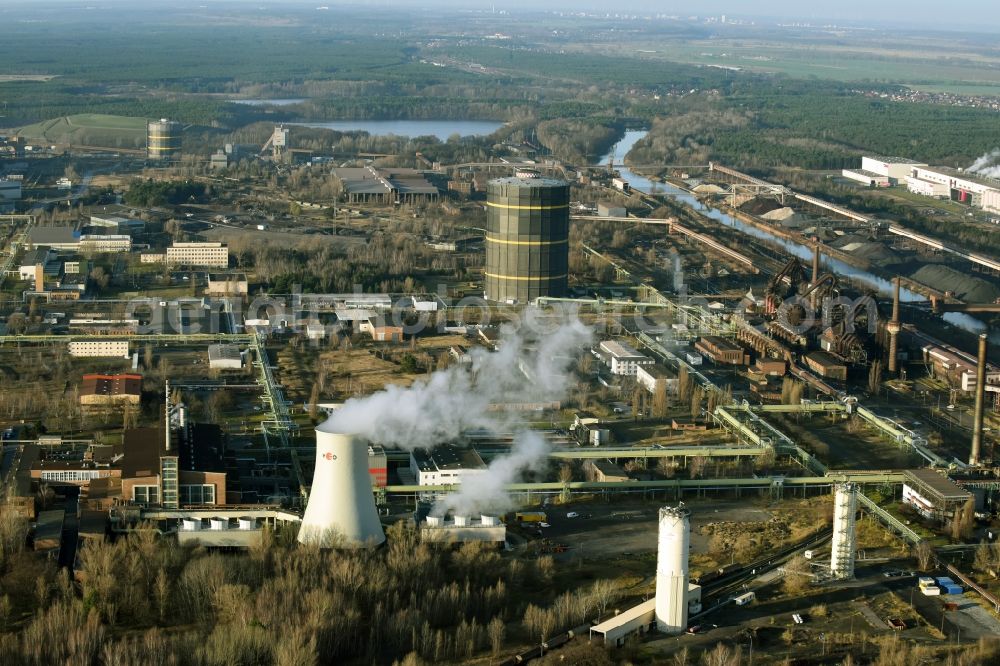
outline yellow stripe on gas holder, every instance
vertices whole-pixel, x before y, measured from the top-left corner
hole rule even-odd
[[[493,202],[487,202],[487,206],[498,208],[522,210],[556,210],[569,208],[569,204],[551,205],[525,205],[505,204]]]
[[[507,280],[523,281],[536,280],[547,280],[560,279],[568,276],[568,274],[555,275],[549,276],[513,276],[484,272],[485,277]]]
[[[543,246],[558,245],[568,243],[568,239],[545,241],[520,241],[499,239],[486,236],[485,241],[490,242],[507,245],[530,246]]]

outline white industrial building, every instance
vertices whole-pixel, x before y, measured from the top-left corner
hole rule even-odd
[[[923,180],[914,176],[907,176],[905,180],[908,191],[925,196],[937,198],[946,198],[950,195],[950,190],[947,184]]]
[[[84,341],[70,341],[68,344],[68,351],[71,356],[76,357],[126,358],[129,358],[129,342],[126,340],[88,340]]]
[[[982,200],[982,207],[987,212],[1000,214],[1000,189],[995,190],[991,190],[983,193]]]
[[[476,519],[461,515],[455,515],[451,521],[437,516],[428,516],[420,526],[420,537],[422,541],[439,542],[451,542],[462,543],[472,541],[499,544],[503,544],[506,540],[506,527],[496,516],[482,515]]]
[[[886,175],[881,174],[863,169],[842,169],[842,176],[849,179],[860,183],[867,187],[888,187],[892,184],[890,178]]]
[[[635,376],[638,367],[652,365],[654,360],[640,353],[627,344],[611,340],[613,341],[602,341],[599,346],[600,356],[609,367],[612,374],[623,376]]]
[[[927,164],[904,158],[880,156],[862,156],[861,170],[887,177],[893,185],[900,183],[911,173],[914,168],[926,166]]]
[[[914,178],[943,186],[948,188],[948,196],[955,201],[979,208],[985,208],[987,202],[1000,201],[996,198],[1000,193],[1000,181],[989,180],[959,171],[943,168],[915,167],[911,174]]]
[[[460,448],[444,444],[429,451],[415,450],[410,454],[410,469],[418,485],[425,486],[460,484],[469,479],[486,473],[486,466],[480,455],[473,448]]]
[[[651,393],[655,393],[659,382],[663,382],[668,395],[676,394],[678,389],[678,379],[670,374],[664,367],[654,363],[655,364],[643,365],[637,366],[635,375],[637,383]]]
[[[209,367],[212,369],[241,369],[243,366],[243,356],[238,346],[231,344],[214,344],[208,346]]]

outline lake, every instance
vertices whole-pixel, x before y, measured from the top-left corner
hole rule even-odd
[[[407,137],[434,136],[443,141],[447,140],[452,135],[457,133],[461,136],[481,136],[491,134],[504,125],[504,122],[494,121],[464,120],[340,120],[325,122],[299,122],[286,124],[321,129],[328,129],[342,132],[357,131],[364,131],[374,136],[394,135]]]

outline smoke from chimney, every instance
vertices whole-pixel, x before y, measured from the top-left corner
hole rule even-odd
[[[543,437],[530,430],[515,413],[491,409],[491,404],[507,402],[548,402],[563,399],[571,382],[570,367],[578,355],[591,341],[592,331],[572,314],[564,312],[549,316],[532,309],[524,311],[521,327],[501,326],[499,351],[493,353],[479,347],[469,352],[473,362],[434,372],[427,380],[418,380],[408,387],[390,386],[373,395],[348,400],[331,415],[328,427],[334,431],[355,433],[373,442],[406,450],[431,449],[442,443],[459,439],[466,430],[480,429],[496,432],[515,432],[511,451],[492,460],[486,473],[447,499],[437,514],[449,510],[471,513],[505,508],[510,503],[503,489],[506,484],[517,480],[522,472],[544,465],[548,447]]]

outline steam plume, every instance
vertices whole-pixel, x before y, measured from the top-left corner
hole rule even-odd
[[[361,435],[374,442],[407,450],[430,449],[439,444],[458,439],[465,431],[473,429],[515,433],[510,452],[494,459],[485,473],[446,501],[447,508],[466,512],[503,509],[509,502],[503,490],[505,485],[516,480],[522,472],[544,463],[547,447],[544,438],[530,431],[514,414],[490,409],[491,404],[506,402],[546,402],[563,399],[570,382],[569,368],[580,350],[591,341],[592,331],[573,315],[562,313],[554,317],[542,317],[538,311],[528,310],[521,328],[501,327],[499,352],[491,352],[478,348],[470,352],[473,362],[435,372],[427,380],[419,380],[408,387],[391,386],[373,395],[349,400],[332,414],[326,425],[330,430]]]
[[[1000,149],[995,149],[986,153],[973,162],[973,164],[968,167],[967,171],[989,177],[1000,178]]]
[[[489,465],[485,474],[476,477],[474,482],[460,484],[458,491],[447,496],[433,508],[434,515],[443,515],[452,510],[455,514],[473,515],[485,512],[505,512],[512,508],[510,498],[505,489],[506,485],[517,481],[525,471],[541,471],[545,466],[546,457],[549,451],[549,445],[539,433],[527,430],[523,430],[515,434],[510,453],[494,458]]]

